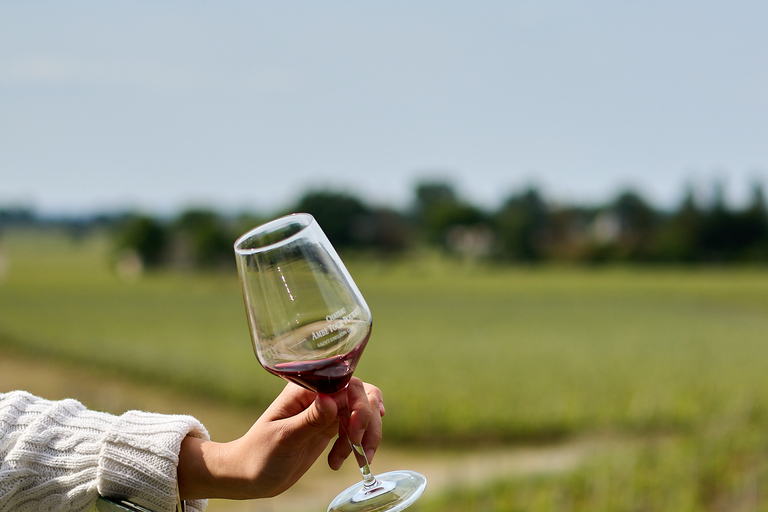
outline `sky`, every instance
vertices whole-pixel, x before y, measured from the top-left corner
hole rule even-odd
[[[512,195],[534,185],[552,202],[599,203],[630,187],[659,207],[675,207],[689,185],[705,198],[719,182],[733,205],[746,200],[754,183],[768,183],[768,3],[763,0],[536,1],[442,0],[370,2],[308,1],[38,1],[0,0],[0,207],[28,207],[43,213],[72,215],[133,209],[165,214],[192,207],[265,213],[288,207],[309,190],[343,191],[358,196],[371,204],[399,208],[409,205],[417,183],[440,182],[452,185],[465,201],[493,209]]]

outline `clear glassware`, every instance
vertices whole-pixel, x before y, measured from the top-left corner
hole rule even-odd
[[[339,405],[342,429],[345,433],[349,417],[346,399],[346,388],[370,336],[372,321],[370,309],[343,263],[314,218],[308,214],[293,214],[269,222],[250,231],[237,240],[234,247],[253,346],[259,362],[267,371],[318,393],[333,395]],[[426,477],[414,471],[395,471],[373,476],[362,446],[351,445],[364,479],[338,495],[328,507],[328,512],[397,512],[412,504],[424,492]]]

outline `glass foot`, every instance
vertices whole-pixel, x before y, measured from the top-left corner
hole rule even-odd
[[[328,508],[328,512],[398,512],[413,504],[423,492],[426,486],[426,478],[419,473],[412,471],[393,471],[374,476],[377,483],[366,488],[362,481],[350,487],[335,498]]]

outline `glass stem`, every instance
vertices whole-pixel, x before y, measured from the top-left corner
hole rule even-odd
[[[350,442],[350,444],[357,460],[365,485],[377,485],[376,480],[373,476],[371,472],[367,458],[361,445]]]
[[[369,462],[361,444],[353,443],[348,435],[349,429],[349,422],[351,418],[351,414],[348,404],[346,389],[337,394],[342,396],[333,397],[336,399],[338,407],[338,415],[340,420],[341,432],[347,439],[350,445],[359,467],[366,487],[379,486],[378,482],[373,476],[369,466]]]

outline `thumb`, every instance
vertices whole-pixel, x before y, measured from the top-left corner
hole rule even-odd
[[[317,395],[312,405],[305,410],[300,419],[304,423],[306,427],[319,431],[323,431],[333,426],[335,431],[338,411],[337,405],[333,399],[326,395]]]

